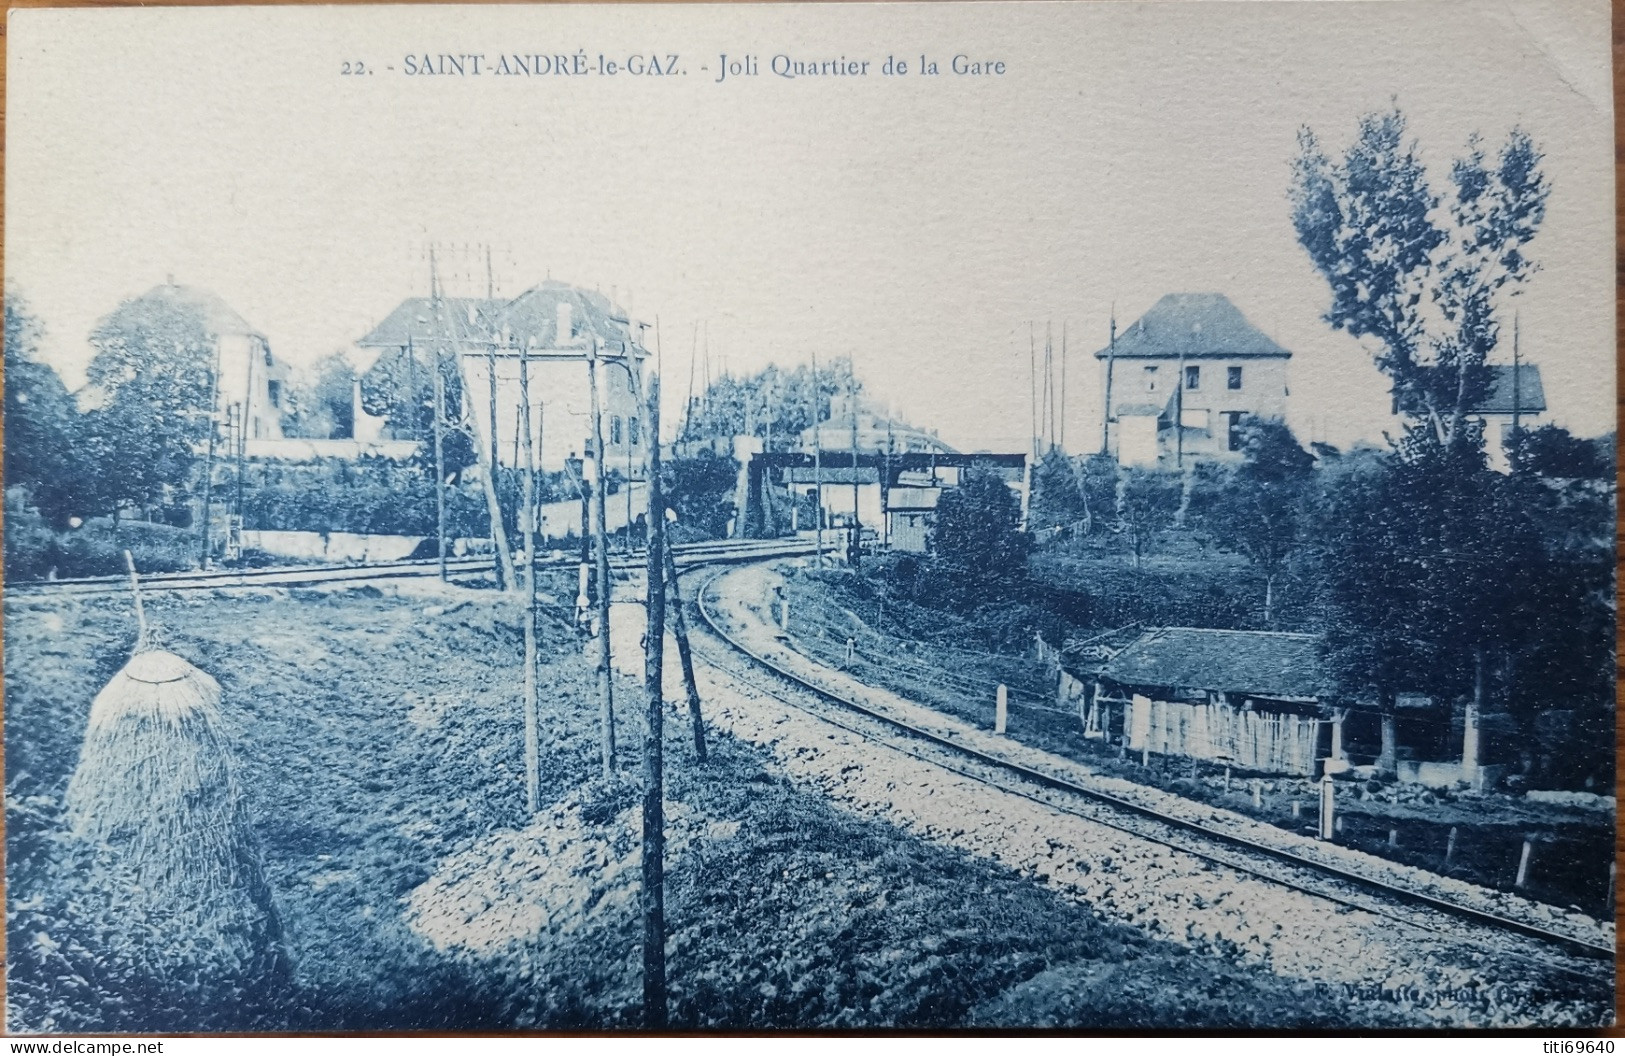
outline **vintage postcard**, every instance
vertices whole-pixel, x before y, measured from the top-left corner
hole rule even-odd
[[[4,628],[6,1030],[13,1033],[651,1030],[1600,1028],[1614,1023],[1615,315],[1610,11],[1603,1],[1182,2],[18,9],[9,16],[5,121]]]

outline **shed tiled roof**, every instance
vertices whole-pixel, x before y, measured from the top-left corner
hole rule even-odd
[[[1326,691],[1317,636],[1274,632],[1172,627],[1146,632],[1106,663],[1100,672],[1101,676],[1126,685],[1185,688],[1280,698],[1314,698]]]
[[[1216,293],[1172,293],[1164,296],[1139,319],[1117,335],[1115,346],[1104,347],[1095,354],[1100,360],[1114,355],[1116,359],[1289,358],[1291,354],[1253,325],[1224,295]]]

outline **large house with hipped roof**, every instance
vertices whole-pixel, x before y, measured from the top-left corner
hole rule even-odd
[[[588,374],[589,353],[597,350],[606,465],[632,478],[643,476],[643,418],[637,393],[642,391],[643,365],[649,354],[642,342],[645,326],[603,294],[550,279],[512,299],[408,297],[357,342],[351,357],[359,378],[384,367],[386,357],[408,356],[426,378],[437,354],[460,356],[469,413],[481,444],[492,445],[493,428],[498,465],[516,465],[522,460],[521,433],[522,409],[521,356],[526,360],[532,441],[539,466],[552,472],[589,451],[592,406]],[[362,380],[358,380],[354,406],[357,441],[374,441],[386,435],[386,418],[367,414],[361,399]]]
[[[1106,450],[1122,464],[1167,469],[1179,468],[1189,462],[1240,458],[1243,424],[1250,418],[1285,418],[1288,392],[1287,367],[1292,354],[1252,324],[1224,295],[1216,293],[1174,293],[1163,296],[1151,309],[1121,332],[1114,332],[1109,345],[1094,354],[1100,364],[1106,426],[1103,438]]]

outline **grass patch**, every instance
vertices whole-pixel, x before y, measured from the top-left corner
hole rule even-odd
[[[446,943],[414,921],[413,908],[463,860],[525,843],[517,613],[495,598],[425,617],[424,601],[363,591],[333,592],[154,595],[147,604],[166,646],[215,676],[223,686],[222,731],[235,752],[295,971],[290,991],[269,1008],[155,1006],[139,992],[139,936],[87,931],[61,804],[93,695],[124,660],[135,634],[124,603],[101,599],[15,600],[6,602],[9,1027],[14,1031],[230,1030],[475,1030],[626,1027],[638,1023],[638,920],[613,883],[588,870],[583,906],[567,928],[517,929],[503,941]],[[1371,1022],[1372,1010],[1312,995],[1307,986],[1196,954],[1114,924],[1006,869],[849,814],[787,782],[756,747],[713,735],[713,762],[695,766],[681,722],[671,722],[667,759],[673,812],[705,830],[669,862],[669,968],[674,1026],[714,1029],[912,1027],[1081,1021],[1128,1026],[1342,1026]],[[602,843],[615,873],[636,850],[613,831],[635,798],[636,759],[625,750],[621,778],[607,785],[596,780],[596,706],[579,644],[559,620],[544,619],[542,693],[544,810]],[[1001,997],[1062,965],[1094,965],[1142,997],[1131,1005],[1100,987],[1084,993],[1000,1003]],[[489,905],[524,902],[526,868],[487,870]],[[636,751],[635,689],[624,683],[619,699],[622,744]],[[1168,980],[1200,977],[1211,992],[1195,1002]],[[550,881],[545,898],[562,906],[568,885]]]

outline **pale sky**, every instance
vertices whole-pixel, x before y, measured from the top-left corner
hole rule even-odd
[[[1286,194],[1297,129],[1307,123],[1334,149],[1348,143],[1360,114],[1399,101],[1439,182],[1474,130],[1495,145],[1518,123],[1544,148],[1553,191],[1546,225],[1530,250],[1543,267],[1519,299],[1525,360],[1541,365],[1552,419],[1588,436],[1614,427],[1612,126],[1607,3],[1597,0],[1535,3],[1320,2],[584,7],[23,10],[12,15],[8,91],[6,272],[45,322],[50,358],[76,386],[89,355],[86,336],[98,317],[168,277],[215,291],[267,336],[276,355],[303,366],[350,344],[401,300],[427,291],[426,244],[493,247],[499,291],[511,295],[548,276],[615,293],[662,330],[669,427],[687,384],[692,329],[707,324],[713,363],[736,371],[849,354],[874,395],[962,448],[1023,450],[1028,442],[1028,322],[1069,332],[1068,443],[1080,451],[1098,443],[1100,383],[1092,353],[1105,344],[1111,307],[1125,326],[1167,292],[1219,291],[1292,352],[1290,418],[1301,436],[1344,444],[1385,427],[1386,387],[1363,347],[1321,322],[1329,294],[1293,237]],[[577,52],[610,57],[676,53],[686,76],[406,77],[406,54]],[[778,78],[769,69],[773,58],[870,60],[869,77]],[[484,293],[483,260],[448,250],[449,292]],[[1004,76],[954,76],[946,67],[955,52],[1005,61]],[[757,56],[761,74],[715,82],[720,54]],[[879,75],[888,53],[910,61],[908,76]],[[913,72],[921,51],[942,65],[936,78]],[[360,60],[377,72],[343,77],[340,64]]]

